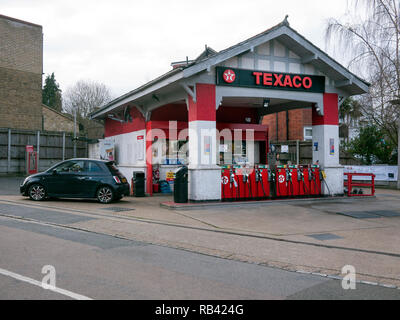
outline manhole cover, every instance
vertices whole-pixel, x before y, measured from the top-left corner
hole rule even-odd
[[[329,233],[326,233],[322,234],[316,234],[308,235],[306,236],[311,237],[315,239],[323,241],[328,240],[338,239],[342,239],[343,237],[338,236],[334,234]]]
[[[128,211],[135,210],[134,208],[130,208],[116,207],[109,207],[107,208],[102,208],[102,210],[107,210],[111,211],[116,212]]]
[[[371,212],[362,212],[358,211],[354,212],[346,211],[348,212],[337,212],[337,214],[342,215],[348,216],[353,218],[362,219],[368,219],[377,218],[381,218],[381,216],[373,213]]]
[[[369,211],[368,213],[374,214],[385,217],[396,217],[400,216],[400,213],[396,211],[384,210],[379,210],[375,211]]]

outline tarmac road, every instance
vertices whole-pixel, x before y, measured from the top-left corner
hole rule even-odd
[[[77,230],[73,228],[74,223],[96,218],[59,211],[5,204],[0,204],[0,299],[73,299],[80,298],[103,299],[266,299],[400,299],[400,290],[356,283],[356,290],[342,290],[341,281],[317,276],[286,271],[253,264],[229,260],[137,241],[128,240],[104,234]],[[42,274],[42,268],[46,265],[54,266],[56,273],[56,287],[61,289],[57,292],[42,289],[40,282],[46,274]]]

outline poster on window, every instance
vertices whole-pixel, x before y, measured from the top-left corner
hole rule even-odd
[[[115,160],[115,148],[114,141],[108,140],[103,140],[101,141],[100,142],[100,159],[104,160],[113,161]]]

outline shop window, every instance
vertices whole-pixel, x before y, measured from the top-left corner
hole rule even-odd
[[[170,165],[176,165],[187,164],[188,154],[188,146],[187,141],[183,140],[177,141],[179,140],[172,140],[166,139],[168,140],[162,141],[164,142],[161,148],[162,151],[161,164]]]
[[[247,146],[246,141],[239,141],[235,143],[233,143],[234,156],[233,159],[234,164],[242,164],[247,163],[248,159],[247,158]]]
[[[312,127],[304,127],[304,140],[312,140],[313,136],[312,135]]]

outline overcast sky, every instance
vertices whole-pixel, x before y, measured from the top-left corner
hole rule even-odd
[[[282,21],[288,13],[290,26],[325,51],[324,33],[327,19],[331,17],[339,18],[345,14],[347,0],[241,0],[203,0],[199,1],[185,0],[148,0],[142,1],[126,0],[0,0],[0,14],[42,25],[44,37],[44,73],[49,74],[53,72],[63,91],[81,78],[105,83],[111,90],[115,98],[170,70],[170,62],[194,58],[203,51],[205,44],[219,51],[261,32]]]

